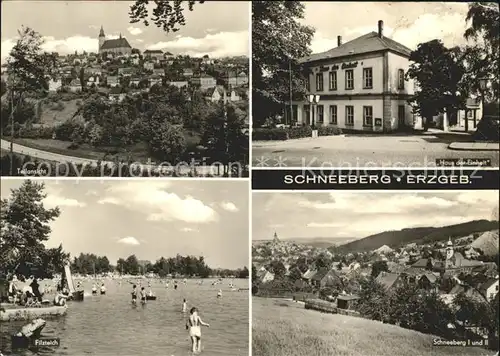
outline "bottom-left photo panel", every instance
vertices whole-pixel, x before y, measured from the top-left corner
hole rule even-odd
[[[179,180],[25,179],[9,178],[1,180],[0,291],[0,355],[32,355],[37,354],[75,356],[88,355],[167,355],[178,356],[198,354],[218,356],[249,356],[249,182],[228,180]]]

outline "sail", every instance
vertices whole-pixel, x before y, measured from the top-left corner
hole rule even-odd
[[[73,283],[73,279],[71,273],[70,267],[71,266],[67,265],[65,267],[65,273],[68,286],[70,293],[74,293],[76,291]]]

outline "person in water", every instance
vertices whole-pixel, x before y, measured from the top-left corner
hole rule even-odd
[[[95,283],[94,283],[92,287],[92,294],[96,294],[97,292],[97,287]]]
[[[149,289],[148,295],[152,297],[153,296],[154,296],[153,292],[152,291],[151,286]]]
[[[131,293],[132,297],[132,303],[135,304],[137,303],[137,287],[134,283],[133,288]]]
[[[144,287],[142,287],[141,290],[141,302],[142,304],[146,304],[147,299],[146,294],[146,292]]]
[[[182,312],[185,313],[187,312],[187,303],[186,299],[183,299],[183,301]]]
[[[174,289],[175,291],[178,287],[177,281],[175,281],[174,284]]]
[[[222,291],[220,288],[217,294],[217,298],[221,298],[222,296]]]
[[[101,294],[105,294],[106,292],[106,288],[103,282],[100,289]]]
[[[53,300],[54,305],[58,306],[62,306],[66,305],[66,301],[68,297],[69,296],[61,292],[58,292],[54,298],[54,302]]]
[[[192,307],[190,311],[190,315],[187,321],[186,326],[186,330],[188,330],[192,343],[192,352],[197,353],[201,352],[201,326],[209,327],[210,325],[207,323],[203,322],[198,314],[198,311],[196,307]]]

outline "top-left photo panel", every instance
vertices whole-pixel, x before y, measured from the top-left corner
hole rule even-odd
[[[249,175],[249,105],[250,1],[172,1],[152,2],[138,0],[134,1],[2,1],[1,30],[1,176],[112,177],[192,177],[243,178]]]

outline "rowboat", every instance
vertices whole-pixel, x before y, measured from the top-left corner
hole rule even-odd
[[[50,306],[48,307],[34,307],[30,308],[16,307],[7,307],[0,310],[0,322],[17,321],[27,321],[36,319],[44,317],[57,317],[65,315],[67,311],[67,306]]]
[[[156,298],[158,297],[154,296],[147,295],[146,298],[146,300],[156,300]]]

